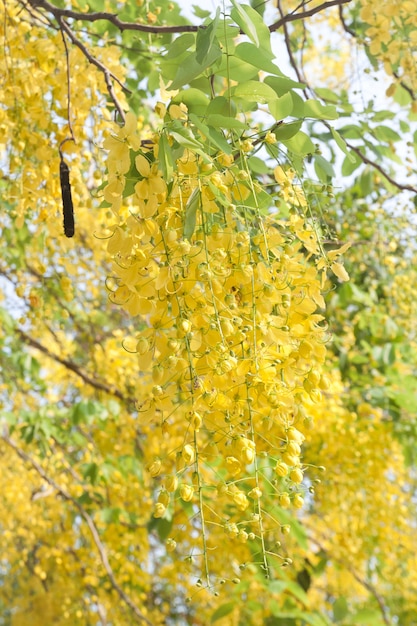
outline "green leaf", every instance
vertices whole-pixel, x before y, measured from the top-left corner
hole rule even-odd
[[[169,90],[175,90],[189,83],[196,78],[203,74],[203,72],[217,61],[222,55],[221,48],[217,45],[213,45],[208,52],[204,59],[204,63],[198,63],[195,53],[192,53],[179,64],[177,72],[173,81],[168,87]]]
[[[275,76],[267,76],[264,81],[264,83],[270,86],[276,93],[280,97],[287,93],[289,91],[296,88],[303,88],[306,86],[304,84],[296,82],[289,78],[285,76],[281,76],[277,77]]]
[[[205,10],[201,8],[197,5],[192,5],[192,7],[194,14],[198,17],[202,19],[204,19],[210,16],[210,11]]]
[[[278,141],[283,141],[287,140],[291,138],[298,133],[302,125],[302,121],[292,122],[287,124],[283,124],[278,127],[274,132],[275,135]]]
[[[234,103],[229,99],[228,99],[223,96],[218,96],[211,100],[207,108],[206,115],[218,114],[227,117],[234,117],[236,114],[236,107]]]
[[[165,541],[170,534],[172,530],[173,522],[172,518],[167,516],[169,512],[167,511],[164,518],[152,518],[147,526],[150,531],[156,530],[161,541]]]
[[[355,161],[355,155],[351,153],[347,146],[345,141],[338,132],[334,128],[330,128],[331,132],[333,138],[338,146],[344,153],[347,157],[350,162],[354,163]]]
[[[182,147],[186,148],[195,152],[201,156],[206,162],[210,160],[209,159],[205,151],[202,143],[197,140],[190,129],[185,127],[178,121],[174,121],[171,126],[170,133]]]
[[[234,96],[252,102],[265,103],[276,99],[276,93],[271,87],[264,83],[257,81],[251,80],[237,85],[234,89]]]
[[[237,46],[234,53],[237,57],[263,71],[275,75],[282,76],[282,73],[276,65],[272,61],[273,56],[269,54],[264,50],[253,44],[248,42],[243,42]]]
[[[333,617],[336,622],[342,621],[348,615],[349,611],[347,602],[345,597],[341,597],[336,599],[332,606],[333,612]]]
[[[283,141],[287,148],[296,154],[303,156],[305,156],[308,154],[313,154],[315,151],[315,147],[313,143],[309,137],[302,131],[298,131],[294,136],[287,140]]]
[[[339,117],[335,105],[323,105],[317,100],[309,99],[304,102],[304,116],[315,119],[333,120]]]
[[[171,42],[164,57],[169,59],[178,57],[191,47],[195,41],[195,35],[191,33],[186,33],[176,38],[173,42]]]
[[[270,172],[270,168],[265,162],[265,161],[255,156],[252,156],[248,158],[248,165],[251,170],[252,171],[256,174],[266,174]]]
[[[223,54],[220,67],[215,73],[219,76],[225,77],[229,80],[233,80],[238,83],[257,78],[258,74],[258,71],[256,67],[242,60],[235,56],[228,57]]]
[[[332,178],[335,174],[332,164],[320,155],[315,154],[313,155],[314,161],[315,171],[320,181],[324,183],[328,183],[328,179]]]
[[[182,90],[173,98],[172,97],[172,102],[176,104],[183,103],[187,106],[189,112],[191,112],[201,116],[205,114],[210,101],[206,94],[199,89],[193,88],[195,87],[191,87],[186,89]]]
[[[381,613],[376,610],[372,609],[363,609],[355,613],[350,620],[352,624],[359,624],[362,626],[383,626],[385,622],[382,620]]]
[[[232,19],[238,24],[244,34],[246,34],[257,47],[265,48],[271,53],[270,32],[262,18],[251,6],[236,1],[238,0],[231,0],[233,7],[231,14]]]
[[[216,39],[216,32],[220,15],[220,9],[218,6],[215,19],[203,28],[198,28],[196,40],[196,61],[201,65],[205,64]],[[219,47],[217,42],[217,47]]]
[[[395,142],[400,140],[401,138],[399,134],[389,127],[384,125],[380,125],[375,128],[373,132],[376,138],[381,141],[390,142]]]
[[[281,97],[275,99],[269,102],[268,103],[268,108],[271,114],[277,122],[283,119],[291,114],[293,110],[293,100],[290,93],[286,93]]]
[[[342,164],[342,172],[343,176],[348,176],[352,174],[358,167],[364,163],[359,156],[355,153],[350,153],[352,154],[347,155]]]
[[[84,478],[89,480],[90,481],[92,485],[96,484],[99,476],[99,468],[97,464],[93,462],[94,463],[89,463],[84,465],[82,470],[82,474]]]
[[[165,133],[163,133],[160,138],[159,143],[158,158],[159,156],[159,164],[164,178],[166,182],[172,181],[173,169],[173,159],[171,147]]]
[[[234,602],[229,602],[222,605],[220,605],[212,615],[211,618],[211,622],[212,624],[224,617],[232,612],[236,605],[236,603]]]
[[[190,113],[189,118],[192,122],[211,143],[226,154],[230,154],[232,152],[232,148],[220,131],[217,130],[211,126],[206,125],[196,116]],[[207,161],[207,154],[206,159]]]
[[[197,211],[201,205],[201,195],[200,190],[197,186],[194,190],[188,200],[185,211],[184,227],[183,234],[184,238],[190,240],[194,232],[196,224]]]
[[[315,93],[321,98],[326,101],[330,102],[334,104],[337,104],[340,100],[339,96],[331,90],[327,88],[315,88]]]
[[[212,114],[207,116],[207,124],[224,129],[232,129],[247,130],[249,125],[237,119],[219,114]]]
[[[123,511],[118,507],[109,507],[102,509],[100,512],[100,516],[103,521],[108,524],[113,523],[117,523],[119,520],[120,516]]]

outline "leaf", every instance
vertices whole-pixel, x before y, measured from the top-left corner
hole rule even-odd
[[[274,132],[275,135],[278,141],[282,141],[287,140],[291,138],[298,133],[302,125],[302,121],[298,121],[294,122],[291,122],[287,124],[283,124],[278,127]]]
[[[112,523],[116,523],[119,521],[120,515],[123,512],[121,508],[117,507],[109,507],[102,509],[100,512],[100,516],[103,521],[108,524]]]
[[[264,81],[264,83],[272,87],[278,96],[281,97],[289,91],[296,88],[303,88],[306,86],[304,84],[296,82],[290,78],[283,75],[278,77],[274,76],[267,76]]]
[[[198,28],[196,40],[196,53],[195,57],[197,62],[201,65],[205,64],[207,59],[216,39],[216,32],[220,15],[220,9],[218,6],[214,20],[203,28]]]
[[[339,116],[336,109],[335,105],[325,105],[321,104],[318,100],[310,99],[304,102],[304,117],[310,117],[314,119],[331,120],[337,119]]]
[[[354,162],[355,162],[355,155],[352,154],[348,148],[345,141],[338,132],[333,128],[331,128],[331,133],[338,146],[344,153],[347,157],[349,161]]]
[[[315,93],[321,98],[326,101],[330,102],[334,104],[338,103],[340,99],[338,95],[338,94],[327,88],[315,88]]]
[[[189,112],[194,113],[198,115],[204,115],[210,102],[209,98],[199,89],[191,87],[182,90],[172,99],[172,103],[178,104],[183,102],[187,107]]]
[[[171,147],[165,133],[163,133],[160,138],[159,143],[159,152],[158,150],[159,163],[163,176],[166,182],[171,181],[173,173],[173,159]]]
[[[266,52],[264,49],[260,48],[252,43],[244,42],[237,46],[234,52],[235,56],[265,72],[276,75],[282,76],[282,73],[278,67],[272,61],[273,56]]]
[[[315,147],[313,143],[309,137],[302,131],[298,131],[294,136],[289,139],[283,141],[287,148],[296,154],[303,156],[305,156],[308,154],[313,154],[315,151]]]
[[[336,599],[332,606],[333,612],[334,621],[338,622],[342,621],[349,613],[348,605],[345,597],[341,597]]]
[[[223,617],[230,614],[233,610],[235,608],[236,604],[235,602],[229,602],[222,605],[220,605],[212,615],[211,618],[211,623],[214,623]]]
[[[384,626],[385,623],[381,617],[381,613],[376,610],[372,609],[363,609],[352,615],[351,622],[353,624],[359,624],[362,626]]]
[[[234,87],[234,96],[248,101],[260,103],[265,103],[276,99],[276,94],[273,89],[266,84],[258,81],[249,80]]]
[[[203,144],[197,140],[190,129],[185,127],[179,122],[175,121],[171,126],[172,130],[171,129],[170,133],[176,140],[181,146],[195,152],[201,156],[206,162],[210,160],[209,159],[204,148]]]
[[[314,159],[314,164],[316,173],[320,181],[326,184],[330,178],[331,179],[335,174],[332,164],[320,155],[315,154],[313,157]]]
[[[401,138],[399,134],[389,127],[384,125],[380,125],[373,130],[374,135],[378,140],[388,142],[395,142],[400,140]]]
[[[249,125],[233,117],[230,117],[219,114],[212,114],[207,116],[207,123],[212,126],[224,129],[232,129],[247,130]]]
[[[191,47],[195,41],[195,35],[191,33],[186,33],[181,35],[175,39],[170,44],[164,57],[169,59],[178,57]]]
[[[362,160],[356,153],[352,153],[347,155],[342,164],[342,172],[343,176],[348,176],[352,174],[355,170],[363,164]]]
[[[216,62],[222,55],[221,48],[217,45],[213,45],[208,52],[204,59],[204,63],[201,64],[197,61],[195,53],[191,53],[179,66],[173,82],[167,87],[170,90],[175,90],[189,83],[200,75],[202,75],[205,70]]]
[[[239,25],[244,34],[246,34],[257,47],[265,48],[271,53],[270,32],[262,18],[252,7],[242,4],[236,0],[231,0],[233,7],[231,14],[232,19]]]
[[[189,118],[192,122],[211,143],[226,154],[231,154],[232,148],[220,131],[218,131],[214,128],[203,123],[196,115],[190,114]],[[207,161],[207,154],[206,159]]]
[[[196,220],[197,212],[201,205],[201,193],[199,188],[197,187],[192,193],[186,205],[185,212],[184,226],[183,233],[184,238],[190,240],[194,232],[196,224]]]
[[[291,114],[293,110],[293,100],[290,93],[287,93],[280,97],[273,100],[268,103],[268,108],[271,114],[276,121],[280,121]]]

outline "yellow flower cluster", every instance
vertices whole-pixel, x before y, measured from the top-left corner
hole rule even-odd
[[[148,466],[149,473],[163,486],[153,516],[162,518],[170,506],[176,507],[179,499],[194,506],[214,524],[235,521],[242,523],[252,514],[257,516],[257,537],[262,533],[263,483],[281,506],[301,507],[303,500],[298,487],[304,478],[300,451],[304,436],[299,429],[305,415],[304,407],[320,400],[322,381],[320,367],[325,355],[325,332],[320,309],[324,306],[317,270],[306,261],[301,245],[314,252],[313,235],[300,216],[285,222],[248,205],[256,196],[256,180],[244,175],[229,155],[204,159],[186,148],[179,154],[172,179],[164,180],[159,155],[159,137],[155,135],[151,149],[141,149],[134,116],[128,113],[126,125],[104,141],[108,151],[108,183],[103,192],[116,217],[108,248],[113,257],[113,286],[110,298],[138,319],[135,346],[142,375],[136,392],[139,421],[161,431],[161,452]],[[282,481],[292,486],[291,494],[282,488]],[[238,538],[250,536],[246,530]]]
[[[386,72],[396,79],[389,90],[390,94],[394,93],[398,81],[402,81],[406,86],[414,92],[417,90],[417,26],[415,16],[416,7],[414,0],[386,0],[382,2],[374,0],[362,0],[361,19],[369,25],[366,33],[370,40],[369,48],[371,53],[383,61]]]

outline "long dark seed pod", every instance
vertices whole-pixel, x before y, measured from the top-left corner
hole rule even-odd
[[[75,231],[74,226],[74,214],[69,174],[69,170],[68,166],[63,159],[61,154],[60,171],[60,180],[62,196],[63,210],[63,218],[64,232],[67,237],[73,237]]]

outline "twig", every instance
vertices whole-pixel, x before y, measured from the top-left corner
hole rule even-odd
[[[410,191],[417,194],[417,187],[410,185],[399,183],[392,178],[379,164],[365,156],[361,150],[345,140],[346,146],[348,147],[359,156],[362,161],[376,169],[384,178],[394,186],[401,191]]]
[[[342,26],[346,33],[347,33],[357,40],[358,34],[349,26],[347,24],[344,18],[343,11],[343,7],[339,5],[339,16]],[[415,100],[417,99],[417,95],[412,88],[407,85],[404,81],[400,79],[399,73],[393,70],[393,76],[398,80],[401,87],[407,91],[412,99]],[[364,45],[367,46],[366,42]]]
[[[106,550],[100,538],[98,530],[92,518],[78,501],[65,490],[56,483],[35,460],[21,449],[9,436],[7,432],[3,432],[2,437],[5,442],[11,447],[24,462],[29,463],[36,472],[65,500],[73,504],[86,523],[89,529],[99,554],[101,562],[113,587],[121,599],[132,611],[136,617],[138,622],[143,622],[149,626],[153,625],[120,586],[116,580],[114,573],[109,562]]]
[[[303,77],[294,57],[291,47],[290,35],[286,23],[283,23],[284,37],[288,55],[289,57],[290,63],[293,68],[299,82],[304,83],[306,82],[304,77]],[[282,19],[284,15],[281,5],[281,0],[277,0],[277,7]]]
[[[331,554],[331,560],[336,562],[345,567],[348,572],[354,577],[357,582],[365,588],[372,594],[376,601],[379,607],[382,617],[383,621],[386,626],[391,626],[391,622],[388,616],[388,610],[382,598],[372,584],[367,581],[363,579],[354,571],[352,567],[340,558],[338,558]],[[308,539],[315,544],[322,552],[326,553],[328,552],[321,542],[309,534]]]
[[[86,383],[96,389],[116,397],[125,403],[134,403],[134,399],[125,397],[122,392],[112,386],[110,386],[90,376],[84,372],[73,362],[54,354],[42,344],[22,330],[17,328],[16,332],[25,343],[40,351],[41,352],[62,365],[74,373]]]
[[[63,42],[65,50],[66,61],[67,75],[67,117],[68,125],[71,137],[75,143],[75,138],[72,126],[71,117],[71,90],[70,73],[69,52],[64,32],[62,28],[60,28],[61,35]],[[64,142],[62,142],[60,146],[60,152],[62,146]],[[62,159],[62,153],[61,156]]]
[[[350,2],[353,0],[329,0],[318,6],[303,12],[299,13],[294,12],[281,17],[278,21],[269,26],[270,32],[274,32],[280,28],[285,24],[292,21],[301,20],[312,16],[326,9],[335,6],[339,6]]]
[[[111,79],[118,83],[123,90],[130,94],[131,92],[116,75],[111,72],[108,68],[89,52],[85,45],[79,40],[65,21],[59,15],[57,18],[60,28],[66,32],[71,40],[83,53],[89,62],[96,67],[103,73],[109,94],[123,122],[125,122],[125,114],[114,92],[113,84]]]
[[[57,18],[70,18],[79,21],[87,21],[92,22],[101,20],[105,20],[111,23],[115,26],[122,32],[126,30],[134,30],[151,34],[184,33],[196,32],[205,26],[187,25],[161,26],[140,24],[135,22],[125,22],[119,19],[117,15],[109,12],[102,12],[82,13],[67,9],[61,9],[53,5],[46,0],[28,0],[33,7],[45,9],[53,14]],[[294,12],[280,18],[281,19],[269,26],[270,33],[278,30],[283,24],[297,20],[304,19],[333,6],[337,6],[353,1],[351,0],[328,0],[322,4],[309,10],[298,13]]]
[[[115,26],[122,32],[126,30],[134,30],[142,32],[154,34],[197,32],[200,27],[193,25],[158,26],[152,25],[146,25],[133,22],[125,22],[119,19],[117,15],[109,12],[102,12],[82,13],[67,9],[61,9],[51,4],[46,0],[29,0],[29,3],[36,8],[42,8],[52,13],[57,19],[62,18],[70,18],[79,21],[87,21],[92,22],[101,20],[105,20],[111,23]]]

